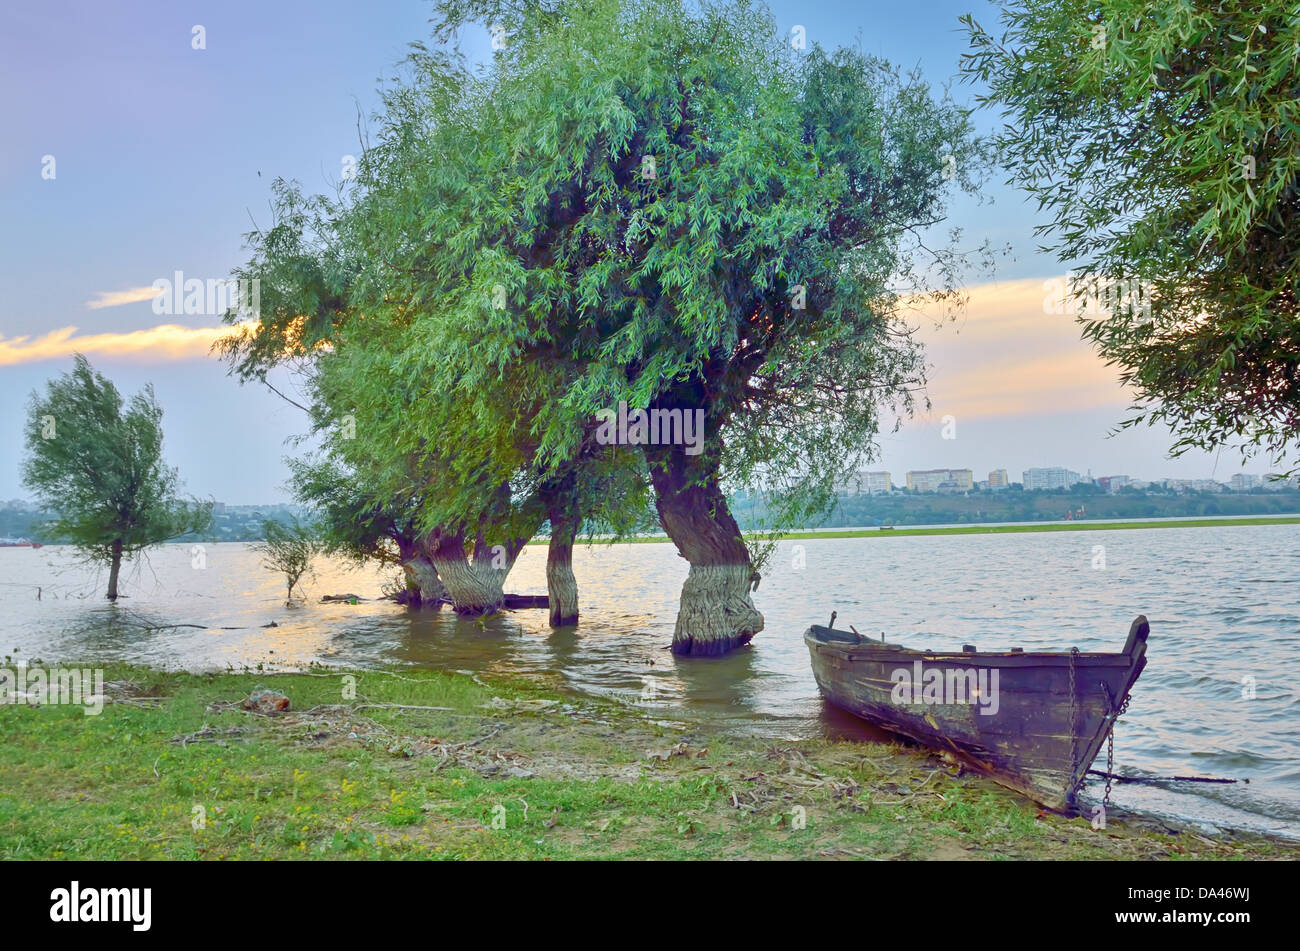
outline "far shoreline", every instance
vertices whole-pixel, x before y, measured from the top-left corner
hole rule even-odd
[[[779,540],[815,540],[940,535],[960,535],[1148,529],[1153,528],[1198,528],[1224,526],[1299,525],[1300,515],[1252,516],[1185,519],[1181,518],[1119,521],[1089,521],[1085,519],[1044,523],[987,523],[953,526],[922,526],[795,530],[779,534]],[[592,542],[611,541],[616,544],[668,543],[668,536],[660,534],[613,540],[594,537]],[[762,540],[768,533],[744,531],[746,540]],[[546,538],[534,539],[528,544],[547,544]]]
[[[887,526],[832,529],[800,529],[777,534],[777,540],[822,540],[927,536],[1096,531],[1289,525],[1300,525],[1300,514],[1269,516],[1232,516],[1205,518],[1180,518],[1116,521],[1090,521],[1085,519],[1042,523],[983,523],[964,525],[891,527]],[[634,537],[612,539],[606,536],[594,536],[587,539],[592,544],[665,544],[671,541],[665,534],[648,534]],[[178,545],[207,544],[249,544],[258,540],[246,539],[198,542],[192,540],[178,539],[168,543]],[[762,541],[772,535],[759,531],[743,531],[746,541]],[[548,536],[540,535],[528,541],[527,546],[549,545]],[[68,548],[65,543],[41,543],[40,548]],[[32,545],[0,546],[26,549]]]

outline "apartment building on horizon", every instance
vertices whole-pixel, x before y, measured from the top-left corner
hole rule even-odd
[[[1300,488],[1300,476],[1283,477],[1281,474],[1271,473],[1262,478],[1261,486],[1268,490],[1277,491],[1288,489],[1295,489]]]
[[[1274,476],[1241,473],[1233,475],[1227,483],[1206,479],[1183,479],[1167,478],[1148,481],[1121,474],[1096,477],[1081,474],[1065,467],[1031,467],[1023,471],[1021,486],[1027,491],[1068,489],[1079,484],[1093,485],[1111,495],[1126,487],[1141,491],[1151,487],[1159,487],[1181,492],[1194,491],[1206,492],[1245,491],[1256,488],[1277,490],[1300,487],[1300,477],[1279,480]],[[971,469],[940,468],[925,470],[909,470],[906,474],[906,491],[918,493],[948,493],[1007,489],[1014,485],[1006,468],[989,470],[987,480],[975,481]],[[835,493],[841,497],[864,495],[886,495],[903,489],[904,485],[894,484],[890,472],[858,470],[836,486]]]
[[[907,472],[906,483],[908,491],[919,492],[947,492],[970,491],[974,486],[972,469],[934,469],[932,470],[913,470]]]
[[[851,496],[865,494],[873,495],[890,493],[893,488],[890,473],[883,471],[873,471],[859,470],[835,488],[835,493],[840,496]]]
[[[1067,489],[1086,480],[1078,473],[1062,467],[1043,467],[1024,470],[1022,478],[1022,484],[1025,491]]]
[[[1180,492],[1196,491],[1203,492],[1217,492],[1224,491],[1226,487],[1222,483],[1209,479],[1180,479],[1170,478],[1162,480],[1165,488]]]
[[[885,471],[875,472],[864,471],[858,473],[859,479],[859,491],[873,495],[890,493],[893,487],[890,473]]]

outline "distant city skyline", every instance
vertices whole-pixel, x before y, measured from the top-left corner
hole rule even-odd
[[[891,471],[876,469],[860,469],[839,483],[837,490],[871,495],[893,491],[934,492],[956,492],[986,489],[999,489],[1017,485],[1028,491],[1065,489],[1077,484],[1093,484],[1110,491],[1125,487],[1142,488],[1153,486],[1208,490],[1246,491],[1258,487],[1297,485],[1297,477],[1273,480],[1269,476],[1280,476],[1280,473],[1235,473],[1225,479],[1163,477],[1145,478],[1124,473],[1108,473],[1104,475],[1081,473],[1060,466],[1043,466],[1024,469],[1019,480],[1010,478],[1006,468],[990,470],[984,479],[977,478],[978,473],[969,468],[957,467],[922,470],[907,470],[903,481],[894,481]]]
[[[1036,464],[1023,467],[1009,464],[985,467],[965,466],[920,466],[872,463],[857,468],[858,476],[879,473],[888,474],[892,489],[906,488],[908,473],[970,471],[972,485],[988,481],[993,472],[1006,472],[1009,484],[1023,484],[1024,471],[1036,469],[1063,469],[1096,479],[1120,476],[1143,483],[1158,483],[1167,480],[1197,481],[1209,480],[1228,485],[1236,475],[1261,480],[1278,470],[1253,459],[1242,469],[1228,469],[1221,460],[1218,467],[1193,468],[1187,458],[1170,461],[1159,474],[1135,471],[1111,470],[1101,466],[1078,463],[1082,468]],[[214,439],[203,440],[204,446],[196,447],[189,437],[202,434],[186,432],[169,413],[163,420],[168,437],[165,453],[170,464],[179,466],[185,493],[235,507],[269,507],[293,503],[293,497],[286,487],[270,483],[260,495],[254,487],[235,487],[224,493],[210,487],[202,469],[177,459],[177,453],[166,451],[167,446],[174,446],[178,435],[190,454],[201,448],[208,452],[222,453],[224,447]],[[31,495],[20,483],[17,460],[7,463],[8,454],[0,450],[0,500],[32,502]],[[267,443],[262,432],[258,432],[258,445],[263,456],[248,461],[256,468],[281,468],[287,478],[283,457],[300,453],[302,449]],[[125,393],[139,387],[116,380]],[[971,455],[990,456],[995,450],[983,449]],[[241,444],[236,434],[227,446]],[[286,440],[293,435],[293,431],[285,431]],[[275,403],[283,403],[278,397],[270,397]]]

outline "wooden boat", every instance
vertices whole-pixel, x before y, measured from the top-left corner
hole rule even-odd
[[[828,701],[882,728],[955,755],[961,761],[1050,808],[1063,811],[1073,809],[1076,792],[1144,667],[1149,624],[1145,616],[1135,618],[1122,652],[980,652],[968,645],[960,652],[919,651],[862,637],[854,632],[833,629],[834,614],[830,626],[811,626],[805,633],[815,678]]]

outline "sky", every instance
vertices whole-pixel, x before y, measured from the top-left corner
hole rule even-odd
[[[361,4],[339,0],[102,3],[50,1],[6,8],[0,41],[0,227],[0,499],[28,497],[20,482],[21,432],[27,395],[72,365],[71,353],[81,351],[126,394],[151,381],[165,411],[166,453],[190,493],[237,505],[287,501],[285,456],[298,451],[286,441],[306,428],[305,414],[260,385],[239,385],[208,352],[222,328],[218,314],[155,313],[154,280],[220,280],[245,259],[242,235],[267,221],[271,182],[277,177],[297,179],[310,191],[332,191],[350,157],[359,154],[357,121],[375,109],[379,83],[393,76],[409,42],[428,39],[430,6],[423,0]],[[917,320],[929,350],[931,412],[880,438],[876,467],[893,471],[942,467],[1009,470],[1015,480],[1026,467],[1060,465],[1097,475],[1226,479],[1243,468],[1237,455],[1167,457],[1168,431],[1144,428],[1110,436],[1129,402],[1113,371],[1092,353],[1069,316],[1043,313],[1047,282],[1067,269],[1036,251],[1034,205],[994,178],[980,203],[965,197],[953,202],[950,223],[961,226],[971,247],[987,239],[1014,250],[992,273],[971,278],[969,308],[954,321]],[[916,66],[936,86],[955,76],[966,41],[957,17],[968,11],[987,26],[997,22],[991,4],[942,0],[911,4],[827,0],[779,0],[770,5],[783,32],[802,25],[811,44],[855,44],[904,67]],[[472,60],[490,55],[487,31],[468,27],[459,39]],[[990,130],[998,117],[979,112],[977,124]],[[968,102],[973,88],[957,84],[954,97]],[[1266,471],[1257,460],[1244,471]]]

